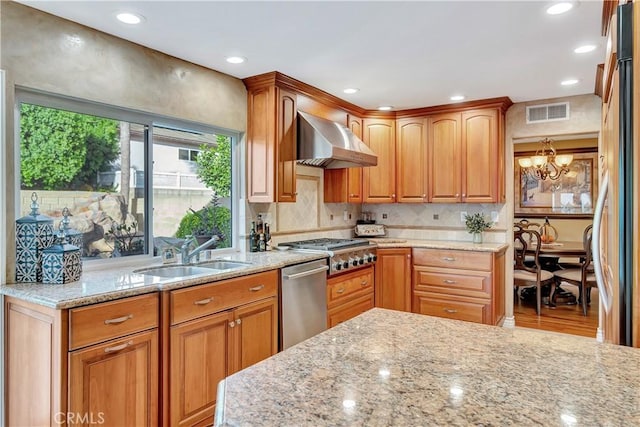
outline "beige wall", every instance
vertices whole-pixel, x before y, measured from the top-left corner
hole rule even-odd
[[[506,177],[514,177],[514,142],[531,141],[543,137],[555,137],[559,139],[571,136],[591,138],[592,137],[599,138],[601,126],[601,99],[594,95],[582,95],[570,97],[538,100],[514,104],[507,112],[505,137],[506,149]],[[565,121],[559,121],[544,123],[526,124],[526,106],[570,101],[570,119]],[[582,232],[590,220],[557,220],[553,219],[553,223],[560,231],[563,239],[578,241],[582,240]],[[511,325],[513,321],[513,287],[509,285],[513,279],[512,265],[507,262],[506,281],[507,285],[506,294],[506,324]],[[504,208],[509,218],[513,218],[514,212],[514,183],[512,179],[506,179],[506,186],[507,202]],[[508,225],[507,236],[510,242],[513,231],[511,220]],[[513,255],[510,249],[507,254],[507,259],[511,259]]]
[[[206,124],[241,132],[246,131],[246,90],[241,80],[209,69],[204,68],[13,2],[0,1],[0,26],[1,30],[0,68],[6,70],[6,153],[7,167],[3,170],[7,197],[6,216],[5,220],[7,229],[6,257],[8,261],[7,278],[10,282],[13,273],[15,204],[17,197],[14,185],[14,117],[15,87],[20,86],[78,98]]]

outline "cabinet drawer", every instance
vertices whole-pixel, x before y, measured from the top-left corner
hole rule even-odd
[[[374,295],[370,294],[345,303],[334,308],[328,311],[328,327],[330,328],[354,317],[374,307]]]
[[[101,342],[159,326],[158,325],[159,311],[158,293],[153,293],[84,307],[71,309],[69,313],[69,328],[70,350]]]
[[[428,291],[442,293],[452,295],[457,295],[481,298],[491,298],[491,275],[461,270],[441,269],[437,269],[425,267],[414,267],[414,290],[419,291]]]
[[[171,291],[170,303],[171,321],[172,325],[214,313],[223,310],[277,295],[278,277],[278,270],[266,272],[183,289]]]
[[[452,298],[447,298],[437,294],[417,292],[414,294],[413,311],[417,313],[440,317],[479,323],[486,323],[490,308],[490,304],[487,300],[468,298],[462,298],[458,297]]]
[[[372,293],[374,281],[373,267],[368,268],[328,279],[327,288],[327,306],[330,308],[349,300],[365,294]]]
[[[472,270],[490,271],[492,267],[492,253],[486,252],[480,252],[456,250],[413,249],[413,261],[415,265]]]

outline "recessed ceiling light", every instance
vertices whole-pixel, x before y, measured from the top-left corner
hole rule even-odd
[[[561,85],[566,86],[574,85],[578,83],[580,81],[577,79],[568,79],[561,82]]]
[[[346,94],[353,94],[358,92],[360,90],[357,88],[346,88],[342,91]]]
[[[559,2],[554,4],[546,9],[547,14],[554,15],[555,15],[561,14],[567,12],[573,8],[574,4],[571,2]]]
[[[574,49],[574,52],[579,54],[591,52],[595,50],[597,46],[595,45],[584,45]]]
[[[382,106],[378,107],[378,110],[383,111],[387,111],[392,110],[393,107],[391,106]]]
[[[247,60],[246,58],[239,56],[230,56],[226,58],[226,60],[227,62],[233,64],[240,64],[246,62]]]
[[[461,101],[465,99],[465,96],[461,95],[453,95],[455,96],[451,96],[450,99],[452,101]]]
[[[120,21],[127,24],[134,25],[138,24],[142,22],[144,18],[142,15],[140,15],[133,13],[127,12],[117,13],[116,18]]]

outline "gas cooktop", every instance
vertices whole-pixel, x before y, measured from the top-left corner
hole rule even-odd
[[[315,239],[282,243],[278,244],[281,246],[289,246],[296,249],[328,250],[328,251],[346,248],[352,248],[369,246],[370,244],[368,240],[364,239],[349,239],[327,238],[321,238],[319,239]]]

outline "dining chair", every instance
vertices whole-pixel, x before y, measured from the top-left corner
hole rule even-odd
[[[570,268],[559,270],[554,272],[554,288],[551,297],[551,301],[555,304],[556,290],[561,283],[566,283],[579,287],[579,301],[582,305],[583,315],[587,317],[587,307],[590,302],[590,289],[597,286],[595,275],[592,265],[592,252],[591,248],[592,236],[592,224],[585,228],[583,235],[583,245],[585,252],[584,260],[579,268]]]
[[[541,268],[551,271],[555,270],[557,268],[559,260],[559,256],[544,254],[540,254],[539,257]],[[540,223],[532,222],[526,219],[523,219],[513,225],[518,226],[524,229],[531,229],[535,230],[539,232],[542,226]],[[533,266],[533,257],[528,255],[525,261],[528,266]]]
[[[539,316],[541,312],[541,289],[543,285],[551,285],[555,282],[553,273],[542,269],[540,264],[539,255],[541,244],[540,234],[536,230],[524,228],[514,224],[514,269],[513,273],[514,295],[516,297],[520,287],[536,286],[536,312]],[[525,259],[532,259],[533,264],[527,260],[526,264]]]

